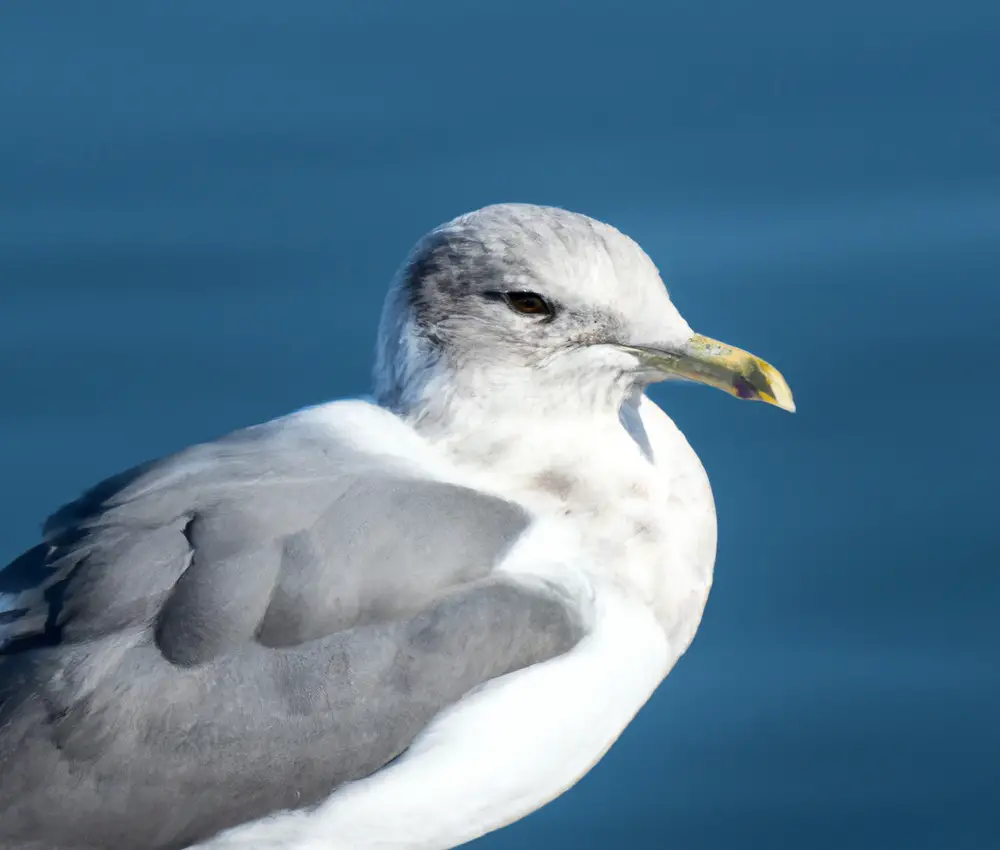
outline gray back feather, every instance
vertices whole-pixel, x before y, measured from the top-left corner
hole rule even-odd
[[[0,849],[39,844],[59,848],[179,848],[224,828],[280,809],[312,804],[346,781],[368,775],[401,753],[436,713],[488,679],[567,651],[580,637],[581,625],[562,600],[490,575],[492,568],[529,522],[520,507],[475,491],[419,478],[402,465],[350,446],[324,432],[262,425],[111,478],[54,514],[45,526],[45,540],[0,573],[8,610],[0,626],[0,762],[18,769],[0,771]]]

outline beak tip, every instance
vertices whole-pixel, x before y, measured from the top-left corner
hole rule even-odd
[[[777,369],[769,364],[761,362],[761,370],[766,377],[768,386],[767,401],[776,406],[790,413],[796,412],[796,407],[791,389],[784,377]]]
[[[781,409],[790,413],[796,413],[796,406],[790,391],[788,391],[786,387],[786,391],[775,394],[773,404]]]
[[[757,399],[768,404],[790,413],[796,413],[796,406],[790,394],[763,394]]]

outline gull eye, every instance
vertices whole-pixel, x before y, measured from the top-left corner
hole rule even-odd
[[[511,308],[521,314],[549,317],[553,316],[553,310],[550,304],[541,296],[533,292],[521,291],[504,292],[504,299]]]

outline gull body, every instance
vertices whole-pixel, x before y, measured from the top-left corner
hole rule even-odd
[[[526,595],[519,605],[552,604],[569,625],[554,625],[550,612],[512,633],[482,625],[500,621],[492,608],[472,608],[467,627],[507,645],[538,629],[530,662],[506,663],[451,698],[441,698],[423,725],[395,744],[395,755],[354,773],[301,806],[262,804],[259,817],[220,818],[222,829],[178,831],[198,840],[159,846],[309,850],[445,850],[518,819],[564,792],[599,760],[693,640],[711,585],[716,543],[716,519],[708,477],[675,423],[643,393],[651,381],[672,377],[702,381],[737,395],[793,409],[790,392],[777,370],[752,356],[695,334],[674,307],[654,264],[632,240],[607,225],[560,209],[501,204],[460,217],[433,231],[417,245],[390,288],[378,337],[374,400],[327,403],[266,424],[254,439],[270,447],[308,442],[330,457],[345,452],[364,459],[365,474],[404,471],[407,480],[477,494],[518,511],[524,526],[500,548],[486,578]],[[354,619],[352,629],[411,610],[405,597]],[[218,663],[219,649],[182,643],[180,664]],[[265,634],[276,595],[269,585],[265,617],[253,619],[253,635]],[[435,529],[461,548],[469,532],[459,525]],[[474,650],[458,641],[451,663]],[[473,582],[442,597],[454,601]],[[171,661],[171,643],[158,649]]]

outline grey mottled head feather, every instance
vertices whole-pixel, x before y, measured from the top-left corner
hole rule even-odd
[[[635,242],[606,223],[560,209],[522,204],[501,204],[466,214],[436,228],[417,244],[397,274],[385,305],[379,335],[375,372],[375,396],[387,407],[419,419],[432,392],[440,400],[443,385],[467,397],[488,384],[490,400],[502,399],[504,387],[514,388],[523,396],[525,387],[537,386],[539,398],[554,393],[561,400],[607,398],[618,405],[635,384],[618,350],[601,344],[666,344],[682,342],[692,331],[675,310],[654,264]],[[528,290],[544,296],[556,310],[550,321],[518,314],[490,293]],[[434,380],[446,373],[447,381]]]

